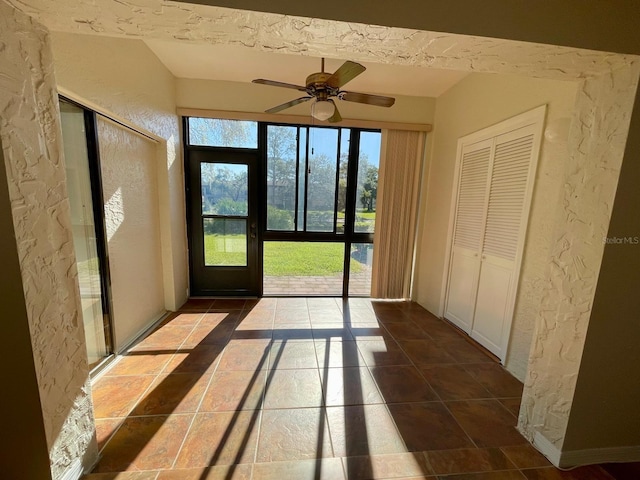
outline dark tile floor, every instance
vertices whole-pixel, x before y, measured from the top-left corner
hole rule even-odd
[[[100,460],[87,480],[215,480],[396,479],[585,479],[614,478],[598,467],[587,467],[569,472],[558,471],[515,430],[522,386],[489,355],[450,326],[415,304],[320,298],[267,298],[256,301],[232,300],[191,300],[136,346],[96,382],[93,389]]]

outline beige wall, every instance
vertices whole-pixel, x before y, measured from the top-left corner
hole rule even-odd
[[[163,273],[166,309],[172,310],[180,306],[186,298],[187,285],[186,234],[184,215],[184,188],[180,144],[179,121],[175,111],[175,80],[172,75],[141,40],[123,39],[65,33],[51,32],[58,85],[64,94],[68,92],[90,106],[103,110],[158,137],[161,146],[157,149],[158,177]]]
[[[183,79],[176,79],[176,100],[178,107],[195,108],[244,112],[260,112],[298,97],[298,91],[247,83],[221,81]],[[429,124],[433,122],[435,107],[435,98],[396,96],[396,101],[393,107],[385,108],[358,104],[351,102],[338,101],[337,105],[343,118],[412,123],[425,123]],[[310,104],[302,104],[282,112],[286,114],[307,116],[311,122]]]
[[[562,118],[570,118],[573,112],[577,87],[575,83],[506,75],[472,74],[437,99],[431,152],[425,180],[426,189],[423,193],[419,229],[417,258],[413,298],[434,314],[441,316],[443,312],[443,277],[447,264],[446,253],[457,144],[458,138],[547,103],[547,123]],[[553,213],[559,201],[563,170],[567,155],[566,140],[557,145],[543,140],[531,210],[509,349],[505,364],[510,371],[523,381],[526,371],[533,330],[542,292],[542,288],[549,259],[554,223]]]
[[[160,219],[158,203],[157,144],[129,130],[99,118],[98,131],[105,212],[105,224],[108,243],[115,340],[116,351],[120,351],[138,336],[165,312],[162,278],[162,255],[160,231]]]

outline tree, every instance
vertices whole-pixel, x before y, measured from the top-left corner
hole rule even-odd
[[[247,210],[248,191],[247,184],[247,172],[246,167],[239,165],[233,167],[221,164],[203,163],[201,168],[202,207],[204,212],[212,214],[226,214],[247,215]],[[229,202],[233,202],[234,206],[231,208]],[[233,214],[228,210],[233,208]]]
[[[308,195],[308,210],[331,210],[333,213],[335,197],[336,165],[335,158],[331,159],[325,154],[311,156],[309,160]]]
[[[295,205],[296,167],[296,151],[297,147],[296,128],[283,126],[269,126],[267,130],[267,171],[268,203],[278,208],[292,210]]]
[[[340,156],[339,172],[338,193],[338,200],[337,211],[344,213],[346,210],[346,190],[347,186],[348,166],[348,152],[343,152]]]
[[[374,166],[368,166],[366,171],[364,180],[362,184],[360,199],[361,204],[367,212],[372,212],[374,209],[377,197],[378,175],[378,168]]]
[[[189,118],[189,140],[192,145],[223,146],[251,148],[257,148],[257,123],[249,121],[227,120],[204,118]]]

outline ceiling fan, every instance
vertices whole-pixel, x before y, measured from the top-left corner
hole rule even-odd
[[[395,98],[354,92],[349,92],[341,90],[344,85],[365,71],[365,67],[355,62],[347,61],[337,70],[332,74],[324,71],[325,59],[321,58],[321,72],[313,73],[306,78],[305,86],[301,86],[282,82],[263,79],[254,79],[253,83],[293,89],[306,93],[307,95],[266,110],[266,113],[276,113],[304,102],[314,99],[311,115],[315,118],[322,121],[327,120],[332,123],[340,122],[342,118],[333,100],[334,97],[341,100],[383,107],[390,107],[395,103]]]

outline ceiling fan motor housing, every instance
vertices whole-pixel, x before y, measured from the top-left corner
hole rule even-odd
[[[339,93],[339,88],[335,88],[330,86],[325,82],[333,75],[325,72],[318,72],[310,75],[306,78],[306,89],[309,94],[315,96],[325,93],[327,97],[331,96],[335,96]]]
[[[315,99],[312,109],[312,114],[316,119],[327,120],[331,123],[340,122],[342,118],[337,109],[332,97],[349,102],[389,107],[394,104],[395,99],[391,97],[386,97],[355,92],[347,92],[339,89],[365,71],[365,67],[355,62],[347,61],[333,73],[325,73],[324,68],[324,59],[321,59],[321,72],[313,73],[306,78],[305,86],[264,79],[254,79],[253,83],[293,89],[304,92],[308,95],[298,98],[266,110],[267,113],[276,113],[304,102]]]

